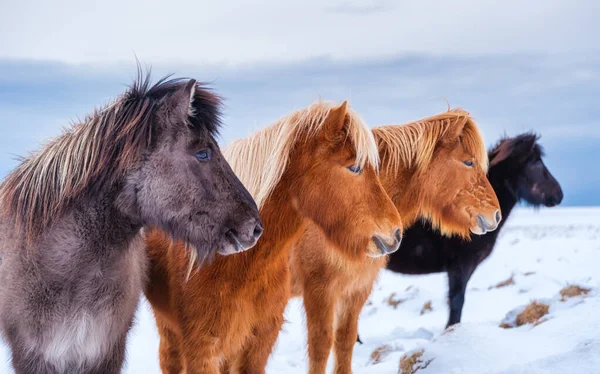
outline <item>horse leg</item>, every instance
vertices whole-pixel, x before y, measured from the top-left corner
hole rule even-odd
[[[315,290],[305,287],[303,300],[306,312],[308,334],[309,374],[324,374],[326,370],[327,361],[333,345],[334,333],[334,322],[335,300],[329,292],[315,292]]]
[[[254,327],[251,339],[245,344],[244,351],[236,358],[234,367],[231,371],[232,374],[264,374],[268,359],[274,346],[284,321],[283,315],[285,308],[285,303],[281,310],[260,321],[259,325]]]
[[[156,316],[156,322],[158,330],[160,336],[159,355],[160,366],[162,373],[171,374],[180,374],[183,370],[183,365],[180,350],[180,341],[176,333],[169,329],[159,316]]]
[[[337,320],[337,324],[335,334],[335,343],[334,347],[335,357],[335,374],[352,374],[352,358],[354,346],[358,335],[358,321],[361,310],[368,298],[370,292],[362,290],[342,299],[341,304],[338,309]]]
[[[183,358],[182,365],[186,374],[221,374],[220,363],[216,349],[216,339],[211,336],[200,327],[205,325],[200,323],[192,318],[183,319],[191,322],[189,323],[182,323],[182,330],[184,334],[181,340],[181,346],[180,354]],[[201,316],[196,317],[201,318]]]
[[[475,267],[470,265],[462,265],[450,266],[448,271],[449,291],[449,296],[450,312],[448,321],[446,327],[447,328],[455,324],[460,323],[461,319],[462,311],[465,299],[466,286],[475,268]]]
[[[220,366],[211,343],[209,339],[199,339],[186,337],[183,341],[182,346],[186,374],[221,374]]]

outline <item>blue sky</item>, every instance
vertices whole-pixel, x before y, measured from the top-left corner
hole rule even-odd
[[[155,79],[169,72],[209,82],[226,100],[222,144],[243,136],[318,98],[339,101],[348,99],[370,125],[401,123],[446,110],[446,102],[469,110],[482,128],[487,144],[493,144],[502,134],[514,135],[531,129],[540,133],[547,153],[546,164],[563,186],[566,205],[600,205],[600,159],[594,152],[600,150],[600,48],[594,37],[600,33],[592,14],[600,9],[594,1],[504,2],[500,5],[464,0],[443,4],[427,0],[416,4],[384,1],[290,2],[284,6],[271,0],[257,3],[237,2],[229,8],[211,3],[176,1],[165,15],[154,0],[147,2],[143,11],[123,4],[118,15],[110,19],[111,0],[102,7],[91,8],[66,0],[46,9],[40,1],[29,0],[22,3],[0,5],[0,171],[3,176],[15,165],[14,156],[37,148],[40,142],[124,90],[135,74],[135,53],[144,65],[152,65]]]

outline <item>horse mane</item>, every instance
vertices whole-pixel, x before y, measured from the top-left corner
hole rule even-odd
[[[152,86],[150,73],[144,74],[139,68],[137,79],[123,94],[101,109],[97,109],[80,123],[73,124],[60,135],[49,141],[38,151],[20,159],[20,163],[4,180],[0,188],[1,215],[12,220],[18,233],[25,235],[25,239],[30,242],[47,228],[53,220],[62,215],[78,199],[91,195],[111,186],[126,174],[128,170],[137,164],[143,152],[151,147],[157,132],[155,116],[156,110],[163,101],[193,81],[185,79],[170,79],[165,77]],[[216,136],[220,123],[220,98],[197,82],[194,88],[187,125],[193,128],[204,128]]]
[[[282,177],[288,163],[291,151],[295,143],[300,140],[309,140],[317,134],[331,111],[337,107],[335,103],[319,101],[305,108],[293,112],[287,116],[280,119],[272,125],[257,132],[246,138],[236,140],[223,150],[225,157],[238,177],[249,191],[260,209]],[[379,156],[376,143],[370,130],[359,115],[354,111],[348,108],[346,116],[346,122],[348,133],[348,139],[355,145],[356,155],[356,164],[361,167],[368,163],[377,169],[379,164]]]
[[[543,147],[536,142],[540,139],[540,135],[533,132],[527,132],[513,137],[509,137],[506,135],[499,140],[496,144],[489,149],[488,154],[489,161],[491,165],[496,164],[495,159],[506,159],[514,153],[520,151],[515,145],[520,142],[526,142],[534,144],[533,149],[527,151],[530,152],[541,158],[544,154]]]
[[[488,157],[482,136],[470,113],[458,108],[403,125],[387,125],[374,128],[373,132],[381,154],[382,163],[389,171],[396,173],[402,164],[409,168],[414,168],[417,172],[425,170],[433,157],[438,142],[449,132],[458,127],[463,127],[459,139],[466,151],[472,154],[479,165],[486,172],[488,168]]]

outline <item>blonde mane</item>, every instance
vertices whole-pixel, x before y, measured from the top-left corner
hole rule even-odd
[[[454,109],[446,112],[402,125],[392,125],[377,127],[372,130],[381,152],[382,163],[386,169],[395,172],[401,167],[414,168],[418,171],[422,171],[426,169],[432,158],[439,141],[448,133],[458,128],[463,128],[458,138],[468,153],[472,154],[476,163],[486,172],[488,167],[488,156],[481,133],[469,113],[461,109]]]
[[[330,102],[317,102],[305,108],[295,111],[289,115],[282,118],[270,126],[261,130],[246,138],[237,140],[223,150],[225,157],[238,177],[249,191],[260,209],[275,187],[280,180],[286,168],[293,145],[299,140],[310,140],[318,133],[329,114],[337,105]],[[349,140],[354,144],[356,152],[356,164],[361,167],[368,163],[377,169],[379,164],[379,156],[376,142],[371,131],[357,113],[348,108],[346,116]]]

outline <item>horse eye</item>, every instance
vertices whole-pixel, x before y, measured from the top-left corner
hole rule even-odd
[[[468,166],[469,167],[473,167],[473,161],[471,160],[466,160],[468,161],[463,161],[464,165]]]
[[[348,166],[347,169],[351,171],[353,173],[358,174],[362,173],[362,168],[360,166],[356,165],[351,165],[353,166]]]
[[[196,158],[201,161],[207,161],[211,160],[211,150],[209,149],[205,149],[196,153]]]

